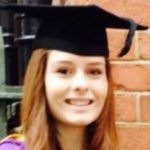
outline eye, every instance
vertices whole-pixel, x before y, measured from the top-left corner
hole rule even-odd
[[[102,74],[102,71],[99,69],[92,69],[88,71],[88,74],[94,76],[98,76]]]
[[[59,68],[59,70],[58,68],[56,72],[61,75],[70,75],[72,72],[73,71],[69,68]]]

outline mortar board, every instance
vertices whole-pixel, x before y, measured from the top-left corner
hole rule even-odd
[[[119,54],[119,56],[123,56],[129,51],[135,31],[138,30],[143,30],[149,28],[138,24],[133,21],[134,20],[119,17],[99,7],[93,5],[85,6],[59,6],[37,5],[25,5],[5,4],[1,4],[0,9],[13,11],[17,13],[25,13],[26,17],[33,18],[38,18],[40,21],[40,25],[38,29],[37,35],[35,37],[32,47],[34,49],[44,48],[45,49],[53,49],[63,51],[80,55],[91,56],[103,56],[108,57],[109,55],[108,43],[106,31],[106,28],[124,29],[128,29],[129,31],[123,48]]]

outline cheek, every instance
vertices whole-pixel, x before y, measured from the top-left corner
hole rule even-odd
[[[95,91],[93,93],[95,94],[96,102],[95,108],[93,110],[93,114],[95,119],[93,120],[97,120],[98,118],[101,114],[104,107],[105,102],[107,97],[108,91],[108,86],[107,82],[99,84],[97,83],[95,87]]]
[[[63,95],[64,95],[67,88],[66,82],[62,81],[62,80],[60,81],[59,79],[52,76],[50,76],[46,78],[45,81],[45,85],[46,93],[48,100],[53,99],[59,99],[57,98],[62,97],[63,99]]]
[[[100,97],[98,98],[103,99],[101,98],[106,99],[108,92],[108,83],[107,79],[100,81],[95,83],[94,85],[93,83],[93,92],[95,93],[96,97]]]
[[[95,85],[94,83],[94,88],[93,92],[97,101],[97,112],[98,110],[100,114],[102,110],[108,94],[108,84],[107,80],[102,81],[104,82],[99,82],[98,84],[98,81]]]
[[[59,109],[61,104],[61,101],[63,97],[64,91],[64,87],[63,89],[61,85],[60,87],[60,84],[57,79],[50,77],[48,77],[45,81],[45,86],[46,94],[48,105],[50,110],[53,115],[54,115],[56,111],[57,113]]]

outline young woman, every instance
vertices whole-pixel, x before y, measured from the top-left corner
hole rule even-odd
[[[67,150],[118,150],[118,142],[115,124],[113,90],[109,60],[109,55],[106,32],[106,27],[123,28],[131,28],[123,51],[120,55],[124,54],[130,46],[133,34],[136,29],[145,29],[144,27],[140,26],[136,28],[136,24],[130,20],[123,19],[94,6],[85,6],[81,7],[77,6],[67,7],[55,7],[41,6],[32,7],[15,6],[16,11],[25,12],[33,16],[43,17],[42,22],[37,35],[33,44],[34,50],[27,69],[23,89],[24,94],[22,104],[22,129],[23,141],[15,139],[15,137],[10,137],[2,141],[0,145],[0,150]],[[42,15],[46,13],[46,17]]]
[[[54,149],[59,150],[61,145],[64,150],[80,150],[97,149],[101,147],[102,143],[115,148],[117,140],[116,131],[114,123],[114,106],[110,70],[108,62],[104,57],[96,56],[81,56],[66,52],[61,52],[57,50],[49,51],[40,49],[35,51],[29,64],[25,80],[23,106],[22,117],[23,121],[24,131],[26,133],[29,149],[49,149]]]

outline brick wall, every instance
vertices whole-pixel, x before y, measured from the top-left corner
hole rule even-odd
[[[134,40],[129,54],[121,59],[117,59],[114,54],[116,54],[116,50],[118,51],[122,46],[123,38],[125,34],[126,36],[126,31],[116,31],[110,30],[109,32],[108,30],[110,48],[112,53],[111,56],[111,61],[113,73],[113,77],[115,86],[116,114],[116,118],[118,126],[118,130],[120,141],[121,146],[121,150],[150,150],[150,30],[140,32],[136,32]],[[142,24],[149,25],[150,27],[150,1],[142,0],[143,1],[133,0],[111,1],[107,0],[99,2],[100,1],[95,1],[98,5],[114,13],[124,16],[130,17]]]
[[[121,148],[121,150],[150,150],[150,30],[140,32],[136,32],[132,46],[130,51],[128,55],[120,59],[117,58],[116,55],[122,47],[127,31],[120,30],[116,30],[108,29],[109,46],[111,50],[111,62],[112,66],[113,76],[115,87],[116,113],[116,117]],[[117,0],[119,1],[113,0],[62,0],[60,4],[70,5],[75,4],[82,5],[95,4],[102,7],[107,10],[121,16],[131,17],[139,23],[150,26],[150,0]]]

